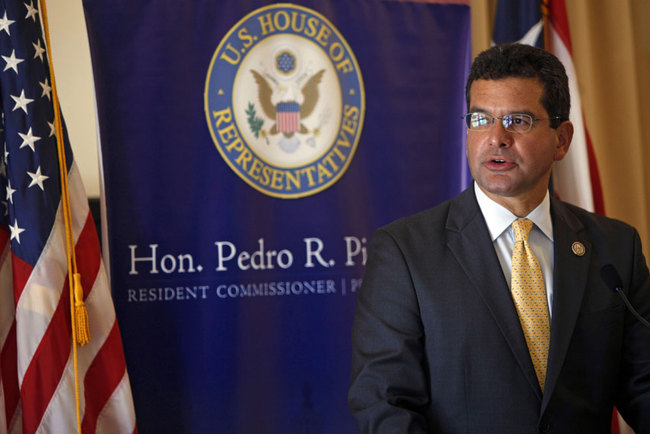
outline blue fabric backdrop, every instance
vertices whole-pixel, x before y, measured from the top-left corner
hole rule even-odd
[[[400,1],[342,0],[300,1],[299,5],[252,1],[124,1],[84,0],[96,89],[104,174],[111,280],[141,433],[351,433],[356,431],[346,405],[350,351],[349,335],[367,240],[378,226],[441,202],[463,190],[469,182],[464,149],[464,85],[470,58],[470,17],[468,5]],[[277,132],[265,106],[264,83],[272,89],[272,106],[288,91],[281,81],[302,68],[305,76],[289,83],[297,89],[301,109],[316,100],[315,114],[301,113],[305,131]],[[299,93],[322,65],[325,70],[316,97]],[[286,172],[301,166],[300,193]],[[307,171],[322,178],[313,189]],[[214,115],[221,110],[230,110],[230,121]],[[335,150],[342,133],[349,144]],[[328,162],[321,161],[328,151],[333,155]],[[261,73],[258,82],[248,69]],[[271,178],[277,172],[275,191]]]

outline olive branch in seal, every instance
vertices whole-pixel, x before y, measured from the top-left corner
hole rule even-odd
[[[256,138],[259,138],[259,134],[264,122],[264,120],[256,116],[256,112],[253,104],[249,102],[248,108],[245,112],[248,116],[247,120],[252,131],[255,135]]]

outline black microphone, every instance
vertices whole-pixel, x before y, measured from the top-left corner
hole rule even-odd
[[[643,324],[650,329],[650,323],[637,312],[631,304],[622,289],[622,281],[615,267],[611,264],[607,264],[602,267],[600,271],[601,272],[601,276],[606,285],[612,290],[617,292],[621,296],[629,311]]]

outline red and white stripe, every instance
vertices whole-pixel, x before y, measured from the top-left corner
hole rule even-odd
[[[299,124],[300,124],[299,117],[299,112],[295,111],[290,111],[286,112],[278,112],[277,117],[278,131],[287,133],[296,132],[300,129]]]
[[[8,229],[0,229],[0,245],[2,249],[0,260],[0,405],[0,433],[72,433],[77,431],[74,385],[67,264],[65,248],[65,232],[62,210],[60,205],[53,229],[37,263],[33,268],[11,253]],[[82,422],[82,432],[129,433],[137,432],[129,382],[122,347],[106,273],[101,260],[98,239],[78,170],[73,163],[69,176],[72,221],[78,269],[81,274],[90,326],[91,340],[89,344],[78,348],[78,365]]]
[[[568,153],[564,159],[556,163],[553,175],[553,185],[555,194],[560,198],[588,210],[604,214],[604,204],[601,185],[594,150],[584,120],[581,102],[572,55],[572,48],[565,4],[564,0],[548,0],[548,13],[547,32],[549,47],[546,48],[562,61],[568,75],[572,108],[569,120],[574,124],[574,136]]]

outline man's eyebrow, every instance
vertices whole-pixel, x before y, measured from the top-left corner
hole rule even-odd
[[[523,109],[521,110],[513,110],[506,113],[502,116],[508,115],[517,114],[525,114],[535,118],[538,116],[529,110]],[[475,106],[471,106],[469,110],[470,113],[475,112],[490,114],[492,115],[489,111],[480,107]]]
[[[510,113],[508,114],[525,114],[531,116],[532,118],[536,118],[537,116],[532,112],[528,110],[518,110]]]

